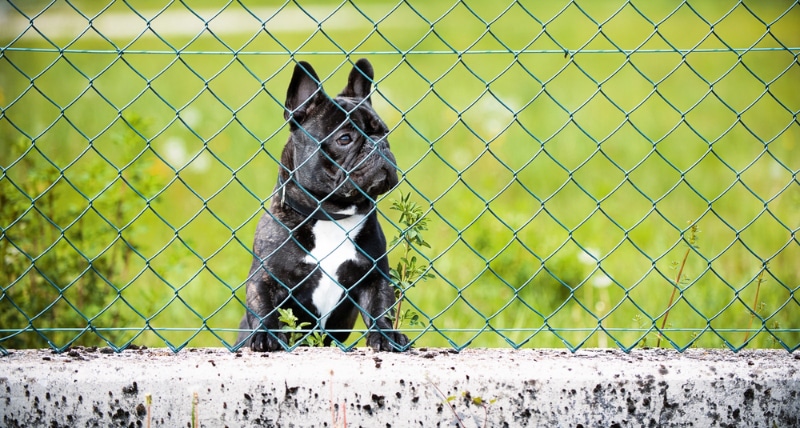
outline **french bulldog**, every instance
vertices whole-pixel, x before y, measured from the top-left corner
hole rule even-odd
[[[359,59],[351,70],[346,87],[337,97],[331,98],[323,90],[318,76],[310,64],[301,61],[296,64],[287,92],[284,115],[290,126],[290,137],[282,152],[279,175],[269,208],[257,225],[253,247],[254,256],[246,286],[246,312],[240,324],[239,342],[248,345],[254,351],[275,351],[289,345],[276,308],[291,308],[298,325],[306,322],[315,329],[327,332],[324,344],[329,345],[334,337],[339,343],[347,339],[360,312],[368,331],[366,344],[377,351],[404,350],[409,338],[391,328],[396,294],[388,281],[389,268],[386,252],[386,240],[376,214],[375,199],[398,184],[395,160],[387,140],[388,128],[372,107],[370,96],[374,72],[369,60]]]

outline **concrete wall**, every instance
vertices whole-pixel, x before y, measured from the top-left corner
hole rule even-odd
[[[682,354],[665,350],[636,350],[629,354],[608,350],[582,350],[574,354],[558,350],[497,350],[471,349],[459,352],[437,349],[416,349],[404,354],[375,353],[367,349],[345,353],[337,349],[303,349],[290,353],[255,354],[248,351],[233,353],[216,349],[190,349],[176,354],[163,350],[129,350],[119,355],[96,349],[78,349],[58,355],[48,351],[15,351],[0,360],[0,410],[3,426],[94,426],[169,427],[192,426],[193,395],[197,394],[196,417],[202,427],[274,426],[403,427],[463,426],[468,427],[568,426],[573,427],[714,426],[800,427],[800,356],[781,351],[748,351],[690,350]],[[148,394],[153,398],[149,407],[145,399]]]

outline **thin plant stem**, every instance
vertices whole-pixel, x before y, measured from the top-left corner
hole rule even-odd
[[[688,247],[683,257],[675,282],[675,286],[672,291],[671,295],[661,326],[660,330],[663,331],[667,323],[668,317],[674,301],[676,293],[680,287],[681,281],[688,257],[697,240],[698,226],[695,224],[690,227],[690,235],[688,243]],[[660,347],[661,339],[663,334],[659,332],[656,344],[656,348]]]
[[[397,299],[397,304],[395,312],[393,329],[398,331],[400,320],[400,318],[402,303],[404,297],[404,293],[405,292],[401,291]]]
[[[757,285],[756,292],[754,300],[753,310],[751,313],[749,325],[748,330],[745,335],[744,343],[747,343],[754,319],[758,310],[758,305],[760,289],[761,285],[764,280],[763,278],[766,271],[766,265],[759,274],[757,281]]]
[[[457,422],[458,426],[464,428],[465,426],[463,422],[457,413],[455,409],[448,398],[438,387],[438,386],[429,379],[428,381],[433,387],[438,394],[444,401],[448,405],[454,416]]]
[[[395,313],[393,330],[397,330],[399,327],[402,312],[401,311],[402,304],[404,297],[404,290],[401,289],[398,296],[397,301],[397,305]],[[407,265],[403,263],[400,274],[400,284],[404,283],[408,280],[408,276]],[[403,237],[404,255],[404,259],[407,260],[410,254],[410,244],[407,239],[405,235]]]
[[[673,288],[671,295],[661,326],[661,330],[663,331],[666,325],[669,316],[670,310],[673,304],[675,297],[677,291],[680,286],[680,280],[682,276],[685,265],[689,255],[690,249],[687,249],[685,253],[681,264],[679,270],[678,274],[675,281],[675,288]],[[656,344],[656,348],[660,347],[661,339],[662,335],[663,334],[659,333]]]

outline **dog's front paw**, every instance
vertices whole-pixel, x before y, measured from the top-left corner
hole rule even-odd
[[[250,341],[250,349],[256,352],[270,352],[283,349],[283,343],[287,343],[285,333],[275,333],[271,334],[264,332],[256,332],[252,337]]]
[[[376,351],[404,351],[409,342],[409,341],[406,335],[396,331],[386,330],[380,331],[373,331],[368,334],[367,341],[367,345],[374,349]]]

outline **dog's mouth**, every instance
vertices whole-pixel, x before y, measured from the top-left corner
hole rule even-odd
[[[383,180],[370,182],[365,185],[356,183],[351,177],[341,186],[342,190],[340,194],[347,199],[360,199],[367,197],[374,199],[383,194],[388,192],[397,184],[397,180],[391,181],[392,174],[387,172]]]
[[[373,199],[382,194],[387,192],[397,185],[398,180],[394,157],[388,149],[382,149],[376,146],[348,172],[345,168],[337,168],[336,176],[334,181],[337,185],[335,193],[347,198],[357,198],[368,196]]]

